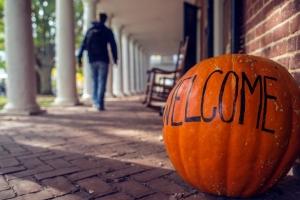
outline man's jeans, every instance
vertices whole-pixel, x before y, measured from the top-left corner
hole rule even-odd
[[[104,62],[99,61],[91,63],[91,67],[93,80],[93,101],[95,105],[99,109],[104,109],[104,97],[106,88],[106,84],[108,75],[108,64]]]

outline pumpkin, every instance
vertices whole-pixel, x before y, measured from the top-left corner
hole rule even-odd
[[[163,118],[163,136],[168,155],[177,172],[184,180],[202,191],[213,194],[232,197],[248,197],[265,192],[281,179],[287,173],[300,151],[300,91],[295,81],[285,68],[271,60],[259,57],[239,54],[225,55],[205,60],[192,68],[179,80],[171,92],[165,106]]]

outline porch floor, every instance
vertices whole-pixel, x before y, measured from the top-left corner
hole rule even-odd
[[[103,112],[96,112],[92,108],[84,106],[61,108],[57,107],[49,108],[47,114],[36,116],[0,116],[0,199],[24,199],[33,200],[50,199],[65,200],[90,199],[113,200],[141,199],[146,200],[180,199],[211,200],[225,198],[206,195],[197,191],[183,182],[177,175],[168,160],[163,144],[161,134],[161,118],[157,113],[147,109],[136,99],[108,102],[107,111]],[[290,175],[269,193],[256,199],[300,199],[300,180]]]

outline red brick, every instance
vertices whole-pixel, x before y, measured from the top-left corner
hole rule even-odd
[[[246,44],[253,40],[255,37],[255,31],[249,31],[246,35],[245,40]]]
[[[97,200],[132,200],[133,198],[123,193],[118,193],[116,194],[108,195],[104,197],[94,199]]]
[[[300,43],[299,36],[294,36],[290,38],[289,38],[287,42],[288,44],[288,51],[291,52],[296,51],[297,47],[297,42],[299,41]]]
[[[269,59],[271,52],[271,47],[266,47],[268,48],[263,49],[262,54],[264,57],[268,57]]]
[[[260,12],[265,13],[265,16],[269,16],[273,13],[271,12],[275,12],[277,10],[275,6],[274,8],[274,0],[269,0],[269,2],[264,2],[264,7],[262,11]]]
[[[0,200],[4,200],[12,198],[16,195],[15,194],[13,190],[7,190],[3,191],[0,191]]]
[[[8,159],[4,159],[0,160],[0,167],[3,168],[7,167],[18,166],[19,164],[19,162],[14,158],[6,158]]]
[[[46,163],[47,163],[54,168],[58,169],[65,168],[73,166],[72,165],[66,161],[62,159],[55,159],[53,160],[47,160]]]
[[[294,72],[291,73],[294,78],[296,81],[299,87],[300,90],[300,71],[296,72],[298,71]]]
[[[140,200],[172,200],[170,199],[172,198],[167,195],[160,193],[156,193],[154,194],[143,198]]]
[[[107,178],[112,179],[116,179],[124,177],[142,172],[146,170],[147,170],[147,168],[138,166],[134,166],[130,167],[116,171],[106,174],[105,175]]]
[[[266,17],[264,13],[260,12],[258,12],[255,16],[250,22],[253,23],[251,25],[252,27],[251,28],[255,26],[265,19]]]
[[[36,174],[35,177],[39,180],[45,179],[47,178],[51,178],[57,176],[70,174],[75,172],[80,171],[80,169],[76,167],[71,167],[69,168],[57,169],[52,171]]]
[[[290,34],[292,34],[300,30],[300,15],[299,13],[296,17],[290,20],[289,29],[290,27],[289,31],[290,29]]]
[[[276,61],[278,62],[278,63],[282,65],[286,68],[288,69],[289,63],[289,59],[291,58],[287,57],[283,57],[285,58],[282,58]]]
[[[42,160],[51,160],[64,157],[64,155],[62,154],[54,154],[50,155],[42,156],[39,158]]]
[[[78,184],[83,188],[91,195],[95,197],[102,196],[109,194],[115,191],[114,190],[110,185],[103,181],[99,178],[95,177],[91,178],[90,178],[79,181]]]
[[[36,174],[49,171],[53,170],[54,169],[47,165],[39,165],[39,166],[34,168],[30,168],[27,170],[26,170],[19,172],[13,173],[6,176],[8,180],[17,179],[15,178],[20,178],[33,175]]]
[[[33,158],[37,158],[51,155],[53,153],[51,152],[39,152],[37,153],[31,154],[19,156],[17,158],[21,160],[27,159],[28,160],[32,159]]]
[[[283,8],[281,14],[284,19],[287,19],[293,15],[299,12],[300,8],[300,1],[298,0],[291,0],[293,1],[289,1],[291,2],[289,3],[284,7]]]
[[[263,0],[257,0],[254,6],[255,13],[256,12],[257,12],[262,9],[264,4]]]
[[[44,200],[52,198],[54,196],[47,190],[42,190],[42,191],[35,193],[33,193],[21,196],[14,199],[15,200]]]
[[[168,174],[172,171],[169,170],[159,169],[155,169],[147,171],[146,171],[142,173],[137,174],[132,176],[131,177],[136,180],[142,182],[146,182],[160,177]]]
[[[42,191],[42,187],[37,183],[35,181],[33,178],[28,177],[25,179],[16,179],[9,181],[9,183],[13,188],[15,192],[19,195],[27,194],[40,191],[41,189]]]
[[[68,193],[72,193],[76,191],[78,189],[70,183],[66,178],[62,177],[55,177],[55,178],[43,180],[42,183],[45,187],[46,185],[47,190],[55,196],[60,196]]]
[[[30,153],[28,152],[27,151],[27,150],[22,147],[21,146],[14,143],[15,144],[3,145],[5,148],[6,149],[12,154],[15,153],[23,153],[25,152]]]
[[[71,161],[72,164],[82,169],[90,169],[100,167],[102,167],[103,164],[101,163],[97,163],[96,161],[88,160],[84,158],[80,158],[82,159],[78,159]]]
[[[269,33],[267,34],[260,39],[260,44],[261,42],[260,46],[263,48],[268,45],[272,42],[272,33]]]
[[[249,44],[249,52],[252,52],[258,49],[259,47],[260,49],[260,41],[258,40],[256,40],[252,42]]]
[[[265,30],[266,22],[265,22],[261,24],[255,29],[255,36],[258,37],[265,33]]]
[[[99,174],[105,171],[105,169],[101,168],[96,168],[98,169],[93,169],[82,171],[77,172],[70,175],[68,175],[68,179],[72,180],[70,181],[75,181],[91,177]]]
[[[289,65],[289,69],[293,70],[294,69],[300,69],[300,53],[297,53],[297,54],[291,57],[290,60]]]
[[[8,184],[5,180],[3,176],[0,176],[0,191],[9,189],[10,188]]]
[[[85,198],[84,198],[77,194],[67,194],[69,195],[65,195],[60,197],[54,198],[54,200],[78,200],[87,199]]]
[[[265,23],[265,30],[270,30],[274,27],[282,22],[282,18],[280,14],[280,12],[281,11],[277,10],[272,15]]]
[[[197,194],[194,194],[184,199],[187,200],[212,200],[216,199],[212,196],[208,194],[201,193]]]
[[[286,22],[285,23],[281,25],[275,29],[273,31],[273,35],[272,37],[274,38],[272,38],[274,42],[283,38],[289,35],[289,24],[290,23]]]
[[[150,187],[156,190],[170,195],[176,193],[182,193],[186,191],[183,188],[177,184],[174,183],[161,178],[153,180],[148,183]]]
[[[23,165],[28,168],[33,168],[37,167],[41,165],[44,165],[43,161],[42,163],[38,158],[32,158],[30,159],[18,159],[21,161],[22,165]]]
[[[151,195],[149,194],[155,193],[148,188],[141,184],[131,180],[127,181],[125,181],[118,184],[117,185],[118,188],[122,191],[135,197],[136,198],[140,198],[144,196]]]
[[[15,172],[24,171],[26,168],[22,166],[18,166],[16,167],[12,167],[4,168],[0,169],[0,175],[13,173]]]
[[[269,56],[273,57],[280,56],[286,53],[287,53],[287,49],[288,45],[287,41],[282,41],[278,43],[276,43],[276,44],[272,46],[271,51],[271,55]]]

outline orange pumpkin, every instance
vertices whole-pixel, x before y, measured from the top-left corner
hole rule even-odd
[[[246,55],[225,55],[203,61],[188,71],[178,82],[170,94],[166,104],[163,118],[164,122],[163,132],[165,145],[170,159],[180,176],[189,183],[202,191],[218,195],[237,197],[248,197],[265,192],[287,173],[300,151],[300,91],[295,81],[285,68],[274,62],[264,58]]]

